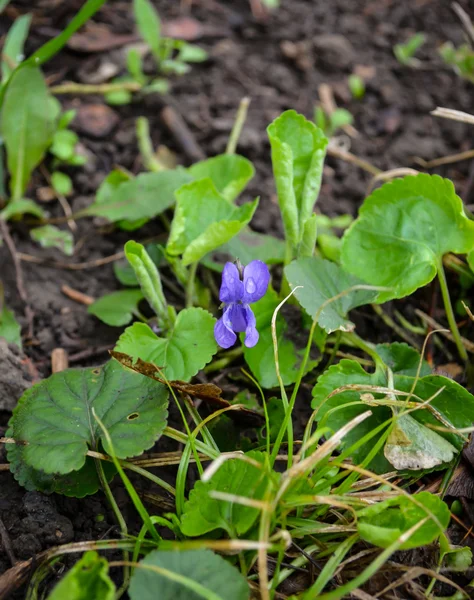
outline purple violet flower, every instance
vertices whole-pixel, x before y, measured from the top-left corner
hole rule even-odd
[[[249,304],[260,300],[266,293],[270,278],[270,274],[267,265],[259,260],[252,260],[243,270],[243,282],[241,278],[241,274],[235,263],[227,262],[223,270],[219,299],[224,303],[224,311],[222,316],[217,322],[214,329],[215,340],[223,348],[230,348],[236,341],[237,337],[234,332],[245,332],[245,346],[252,347],[257,344],[259,336],[256,326],[256,320],[253,312]]]

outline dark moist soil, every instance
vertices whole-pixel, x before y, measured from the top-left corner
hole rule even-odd
[[[282,7],[264,21],[256,21],[246,0],[177,2],[163,0],[156,3],[165,23],[188,16],[200,24],[192,41],[209,50],[209,61],[193,67],[189,75],[173,80],[169,96],[148,95],[127,106],[104,108],[102,97],[62,96],[63,108],[76,108],[80,114],[73,125],[89,158],[86,167],[67,170],[74,180],[74,193],[70,201],[73,212],[91,203],[98,185],[116,164],[136,173],[143,169],[135,140],[135,118],[142,115],[148,117],[154,144],[169,147],[182,165],[190,164],[193,154],[183,149],[160,117],[163,106],[170,105],[184,118],[204,157],[224,152],[240,98],[250,96],[252,105],[237,150],[255,163],[256,175],[241,200],[261,196],[261,204],[251,225],[258,231],[282,235],[271,169],[266,126],[285,109],[293,108],[311,118],[321,84],[331,84],[337,104],[353,113],[357,137],[343,137],[355,155],[384,170],[399,167],[418,168],[414,156],[427,160],[472,148],[472,130],[466,125],[433,117],[428,113],[438,105],[472,112],[472,86],[443,65],[437,55],[437,48],[448,39],[457,45],[463,42],[462,29],[447,0],[383,0],[318,2],[307,0],[281,0]],[[87,314],[85,306],[67,298],[61,290],[63,284],[96,298],[119,287],[110,264],[73,270],[22,262],[29,302],[34,313],[34,337],[20,357],[12,348],[0,345],[0,436],[5,432],[12,405],[31,381],[50,375],[50,354],[55,347],[67,350],[73,367],[102,363],[121,330],[106,326]],[[113,537],[118,533],[102,493],[83,500],[27,492],[18,486],[9,472],[0,471],[0,514],[16,559],[26,559],[49,547],[66,542]],[[121,251],[128,237],[142,239],[162,233],[158,221],[131,235],[107,228],[99,221],[79,221],[75,239],[78,248],[71,260],[54,250],[42,250],[30,241],[25,223],[11,227],[18,252],[72,264],[94,261]],[[351,164],[328,157],[318,207],[326,215],[355,214],[365,195],[372,175]],[[27,45],[28,54],[64,27],[83,2],[77,0],[61,3],[45,0],[32,9],[29,2],[11,2],[0,25],[0,35],[4,35],[15,16],[33,12],[32,32]],[[68,80],[86,83],[97,82],[100,68],[124,64],[124,48],[92,53],[76,47],[64,51],[44,68],[51,84]],[[130,2],[110,2],[93,19],[114,36],[134,34]],[[23,304],[18,295],[12,261],[4,244],[0,249],[1,278],[7,303],[26,327]],[[399,66],[391,48],[419,30],[427,33],[428,40],[418,54],[423,64],[416,69]],[[451,178],[467,204],[474,204],[473,174],[469,161],[430,170]],[[373,316],[363,312],[355,314],[360,333],[375,341],[388,341],[392,336]],[[354,71],[366,77],[366,96],[360,101],[351,100],[346,78]],[[134,533],[140,525],[119,484],[114,491]],[[37,200],[48,181],[37,171],[27,195]],[[429,286],[417,296],[418,306],[429,313],[435,288]],[[0,574],[12,565],[0,542]],[[63,214],[54,202],[44,206],[54,217]],[[408,317],[414,309],[407,301],[397,304]],[[138,490],[159,493],[142,481],[137,481]],[[443,321],[439,300],[430,314]],[[89,107],[102,118],[91,127]],[[6,462],[4,449],[0,446],[0,463]],[[469,1],[459,1],[469,13]],[[12,597],[23,598],[24,588]],[[302,406],[301,421],[308,414]]]

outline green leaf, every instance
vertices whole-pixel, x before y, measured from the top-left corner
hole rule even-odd
[[[303,226],[301,241],[298,248],[297,255],[298,258],[303,257],[312,257],[315,251],[317,239],[317,215],[313,213],[304,223]]]
[[[443,255],[449,252],[468,253],[474,248],[474,222],[466,218],[461,199],[456,195],[452,182],[435,175],[420,174],[416,176],[408,176],[383,185],[368,197],[360,209],[358,218],[344,234],[342,249],[342,265],[348,271],[374,285],[391,287],[391,291],[380,292],[377,301],[381,303],[391,299],[404,297],[430,282],[434,278]]]
[[[399,62],[403,65],[407,65],[414,64],[414,55],[419,48],[425,43],[426,39],[425,34],[418,32],[413,35],[406,43],[402,44],[396,44],[393,49],[395,56]]]
[[[57,248],[67,255],[72,256],[74,249],[74,239],[72,233],[67,230],[61,230],[53,225],[45,225],[31,230],[30,232],[31,238],[45,248],[52,247]]]
[[[140,563],[141,567],[134,569],[130,584],[129,593],[131,600],[156,600],[158,589],[160,600],[230,600],[248,600],[250,596],[249,588],[246,580],[239,571],[220,556],[207,549],[197,550],[167,551],[156,550],[149,553]]]
[[[12,198],[16,200],[21,199],[29,181],[32,171],[41,161],[50,144],[54,126],[54,120],[49,109],[50,94],[40,70],[36,67],[23,64],[10,78],[3,102],[0,125],[1,131],[7,151],[8,167],[11,177],[10,185]]]
[[[96,198],[95,202],[84,211],[85,215],[102,216],[113,222],[125,219],[132,221],[145,218],[151,219],[173,205],[175,201],[174,195],[176,190],[192,178],[183,167],[177,169],[153,173],[144,173],[129,181],[124,182],[116,188],[112,185],[111,191],[102,191],[101,195]]]
[[[354,286],[364,283],[363,282],[349,274],[336,264],[318,257],[304,257],[294,261],[284,269],[285,276],[293,289],[298,286],[303,286],[295,292],[295,296],[313,320],[319,312],[318,324],[329,333],[336,330],[351,331],[355,328],[353,323],[347,319],[348,312],[354,308],[371,302],[377,297],[377,292],[369,290],[353,290],[333,301],[328,301]]]
[[[181,523],[181,529],[184,535],[192,537],[200,536],[217,529],[223,529],[232,537],[244,535],[252,526],[259,516],[259,510],[239,503],[220,500],[212,497],[211,493],[216,491],[257,500],[261,500],[267,488],[269,475],[264,466],[265,456],[262,452],[252,451],[246,454],[248,458],[261,464],[261,468],[240,459],[230,459],[225,461],[209,482],[197,481],[184,507]]]
[[[388,547],[399,539],[401,535],[428,517],[428,521],[412,534],[408,540],[401,544],[400,549],[405,550],[428,545],[435,541],[438,536],[446,530],[450,520],[450,512],[448,506],[436,496],[428,492],[421,492],[412,496],[403,495],[376,503],[358,512],[358,532],[362,539],[374,545],[384,548]]]
[[[259,332],[259,342],[252,348],[244,347],[244,357],[250,369],[262,387],[267,388],[273,388],[279,385],[276,372],[271,324],[273,314],[280,301],[277,293],[270,288],[263,298],[251,306],[256,318],[256,325]],[[297,349],[294,343],[286,334],[292,332],[281,313],[276,326],[278,343],[280,372],[284,385],[289,385],[297,380],[304,349],[308,336],[303,334],[301,349]],[[308,361],[306,373],[316,366],[317,361]],[[299,331],[303,324],[299,319],[297,327]]]
[[[139,284],[133,268],[129,262],[125,259],[123,260],[114,262],[113,265],[114,273],[118,280],[123,285],[131,287],[137,287]],[[163,247],[157,244],[148,244],[145,248],[147,253],[158,268],[165,263],[165,260]]]
[[[78,141],[78,137],[76,133],[67,129],[59,129],[54,134],[51,145],[49,149],[50,153],[63,161],[68,161],[74,154],[76,145]]]
[[[242,264],[247,264],[253,260],[257,259],[268,264],[280,263],[284,261],[285,253],[285,245],[283,241],[270,235],[263,234],[255,232],[249,229],[244,229],[243,231],[221,247],[218,252],[225,252],[230,256],[232,261],[238,257]]]
[[[470,251],[467,256],[467,261],[470,268],[473,273],[474,273],[474,249]]]
[[[322,175],[325,154],[328,141],[321,129],[294,110],[290,110],[285,112],[270,125],[267,130],[271,146],[273,170],[278,194],[278,199],[285,229],[285,235],[295,247],[301,240],[304,224],[311,215],[319,193]]]
[[[45,214],[42,208],[34,201],[27,199],[17,199],[9,202],[5,208],[0,213],[0,217],[6,221],[14,217],[19,217],[25,214],[31,214],[39,218],[43,218]]]
[[[137,312],[137,307],[139,303],[144,297],[140,289],[133,289],[131,290],[122,290],[108,294],[100,298],[88,307],[88,313],[95,316],[108,325],[113,326],[120,327],[129,323]]]
[[[2,74],[2,82],[5,82],[9,77],[16,66],[23,61],[24,48],[24,44],[28,34],[32,16],[31,14],[24,14],[16,19],[13,23],[6,37],[3,45],[1,70]]]
[[[68,571],[54,588],[47,600],[90,600],[94,599],[107,600],[114,600],[116,588],[108,573],[109,568],[107,559],[99,556],[96,551],[90,551],[85,553],[79,561]]]
[[[202,48],[194,44],[183,42],[179,51],[179,60],[185,63],[193,62],[194,63],[204,62],[208,57],[208,53]]]
[[[169,321],[169,315],[166,300],[163,292],[160,275],[157,267],[142,244],[131,240],[126,243],[124,248],[126,258],[134,270],[137,279],[141,288],[143,294],[153,309],[160,320]]]
[[[251,162],[242,156],[233,154],[223,154],[194,164],[188,170],[194,179],[210,178],[214,184],[219,193],[230,202],[237,198],[255,174],[255,170]]]
[[[241,231],[250,221],[258,205],[258,198],[253,202],[237,207],[230,204],[216,189],[211,179],[207,178],[184,185],[176,192],[177,203],[174,217],[167,246],[167,252],[174,256],[182,254],[182,261],[184,266],[188,265],[199,260],[209,252],[227,242]]]
[[[165,428],[167,419],[168,391],[166,387],[155,381],[122,367],[118,362],[112,360],[102,367],[71,369],[56,373],[27,390],[20,399],[9,423],[11,433],[16,440],[26,442],[22,450],[22,458],[26,464],[34,469],[50,473],[64,474],[79,470],[84,466],[88,449],[96,449],[99,439],[107,453],[109,449],[106,440],[92,413],[92,408],[108,430],[117,458],[126,458],[138,455],[153,446]]]
[[[211,360],[212,356],[217,352],[217,345],[214,338],[214,331],[215,319],[206,311],[200,308],[190,308],[181,311],[178,315],[173,329],[168,338],[161,338],[154,334],[148,325],[141,323],[136,323],[126,329],[119,339],[115,350],[129,355],[135,360],[139,358],[163,368],[165,377],[169,380],[179,380],[188,381]]]
[[[159,15],[149,0],[134,0],[133,3],[134,17],[140,34],[142,38],[148,45],[158,63],[160,62],[160,38],[161,24]]]
[[[72,193],[73,187],[71,178],[66,174],[59,171],[54,171],[51,176],[51,182],[54,189],[57,194],[64,196],[68,196]]]
[[[22,346],[21,331],[21,326],[16,320],[13,312],[8,309],[4,304],[2,308],[1,296],[0,299],[0,338],[4,338],[9,343],[16,344],[21,350]]]
[[[437,411],[445,423],[440,422],[426,407],[412,412],[410,416],[420,424],[439,427],[448,424],[457,429],[469,427],[474,419],[474,397],[461,386],[448,378],[430,375],[426,363],[422,366],[421,377],[414,386],[419,355],[416,351],[405,344],[376,345],[375,350],[393,370],[393,386],[395,391],[410,392],[414,388],[414,396],[410,401],[426,401],[431,399],[430,406]],[[367,394],[370,390],[345,391],[328,398],[331,393],[343,386],[351,385],[388,387],[387,375],[384,368],[379,368],[373,373],[367,373],[357,362],[344,359],[337,365],[332,366],[319,377],[313,391],[312,409],[318,408],[317,420],[336,432],[353,418],[367,410],[367,404],[360,401],[361,392]],[[395,422],[395,433],[386,441],[389,445],[396,441],[400,447],[395,452],[396,457],[409,456],[415,466],[415,460],[426,460],[429,445],[438,443],[426,427],[421,430],[406,419],[405,415]],[[371,416],[348,433],[342,441],[342,447],[349,448],[377,427],[393,417],[392,409],[383,403],[383,394],[371,393],[381,403],[370,402]],[[444,441],[448,441],[459,453],[463,446],[463,439],[455,433],[435,432],[443,441],[439,440],[439,451],[430,458],[441,466],[452,450]],[[356,464],[360,464],[365,458],[383,433],[379,433],[368,442],[352,452],[351,456]],[[381,450],[367,468],[379,473],[390,471],[393,467]],[[386,454],[393,459],[395,449],[386,446]],[[407,396],[399,395],[399,400],[404,400]]]

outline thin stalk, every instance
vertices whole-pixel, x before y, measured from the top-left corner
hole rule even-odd
[[[170,427],[166,427],[163,433],[163,435],[180,443],[186,444],[189,438],[188,435],[180,431]],[[217,459],[221,452],[216,452],[215,450],[199,440],[195,439],[194,442],[197,450],[201,452],[213,460]]]
[[[442,294],[445,309],[448,322],[456,345],[460,356],[463,361],[467,364],[468,358],[468,354],[463,344],[459,330],[456,321],[450,297],[446,278],[442,260],[439,260],[437,265],[438,273],[438,277]]]
[[[155,154],[150,136],[149,122],[147,118],[143,117],[139,117],[136,122],[136,132],[140,154],[141,154],[145,168],[149,171],[154,172],[159,172],[167,169],[157,158]]]
[[[70,82],[72,83],[66,83],[50,87],[50,92],[57,95],[68,94],[106,94],[119,91],[139,92],[142,89],[143,85],[137,82],[106,83],[100,84],[85,84]]]
[[[127,538],[128,534],[128,530],[126,522],[111,491],[104,472],[101,460],[97,459],[94,459],[97,473],[103,490],[116,518],[123,538]],[[115,597],[120,598],[128,587],[130,579],[130,567],[125,563],[130,559],[129,551],[123,548],[123,558],[124,562],[123,571],[123,582]]]
[[[194,302],[195,285],[196,271],[197,273],[198,262],[196,261],[190,265],[187,275],[188,279],[187,278],[186,291],[186,308],[192,307]]]
[[[234,124],[230,135],[226,149],[226,154],[235,154],[235,153],[242,129],[246,120],[248,109],[250,102],[250,97],[245,97],[241,99]]]

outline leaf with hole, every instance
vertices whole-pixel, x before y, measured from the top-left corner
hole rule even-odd
[[[396,406],[398,411],[403,410],[403,402],[414,388],[411,402],[422,402],[430,400],[429,405],[404,415],[398,414],[398,421],[392,434],[367,467],[379,473],[393,470],[393,465],[387,458],[392,459],[401,469],[428,469],[445,465],[462,449],[465,440],[457,433],[432,430],[432,427],[452,427],[456,429],[469,427],[474,419],[474,397],[460,385],[447,378],[429,374],[429,367],[424,363],[416,383],[416,361],[420,359],[418,353],[405,344],[376,345],[375,350],[392,369],[394,395],[401,404]],[[380,425],[395,418],[396,414],[392,411],[387,393],[381,393],[370,388],[377,387],[388,388],[386,369],[381,365],[372,373],[368,373],[355,361],[344,359],[337,365],[332,366],[320,376],[313,390],[312,409],[318,409],[317,418],[321,426],[328,426],[334,433],[355,417],[370,408],[372,416],[365,420],[347,434],[342,441],[342,447],[348,449]],[[362,463],[384,433],[380,432],[360,447],[351,451],[351,456],[356,464]],[[339,393],[329,396],[341,388]]]
[[[404,297],[430,282],[436,275],[442,263],[442,256],[449,252],[465,254],[474,249],[474,222],[468,219],[464,211],[461,199],[456,195],[452,182],[435,175],[420,174],[416,176],[409,176],[385,184],[370,195],[359,210],[359,217],[346,232],[343,238],[341,260],[345,270],[373,285],[390,287],[390,291],[380,292],[376,301],[381,303],[391,299]]]
[[[239,571],[222,557],[207,549],[193,550],[168,551],[156,550],[149,553],[134,570],[130,583],[129,593],[131,600],[156,600],[158,589],[160,600],[200,600],[204,598],[211,600],[249,600],[250,592],[246,579]]]
[[[83,216],[102,216],[113,222],[124,220],[134,221],[153,218],[172,206],[175,201],[175,192],[185,183],[191,181],[191,177],[184,168],[182,168],[154,173],[143,173],[131,180],[122,182],[118,187],[113,186],[111,192],[108,187],[106,192],[102,189],[102,194],[98,195],[93,203],[83,212]]]
[[[258,205],[258,198],[253,202],[236,207],[229,203],[217,190],[211,179],[206,178],[182,186],[176,194],[177,201],[175,213],[167,245],[167,252],[173,256],[182,255],[182,261],[185,266],[198,261],[211,251],[228,242],[242,230],[250,221]]]
[[[247,159],[239,155],[233,154],[224,154],[196,163],[187,170],[195,180],[206,178],[210,178],[218,191],[225,199],[231,202],[243,191],[249,181],[253,178],[255,171],[251,162]]]
[[[189,500],[185,503],[181,523],[181,529],[184,535],[192,537],[200,536],[217,529],[223,529],[232,537],[243,535],[250,529],[257,519],[260,513],[258,508],[244,505],[238,502],[225,501],[212,497],[212,492],[218,492],[259,500],[263,498],[269,482],[269,474],[264,465],[265,459],[263,452],[251,451],[245,455],[248,459],[261,465],[260,467],[242,459],[234,458],[225,461],[208,482],[197,481],[189,496]]]
[[[20,399],[9,423],[12,436],[18,441],[27,444],[22,447],[22,459],[26,465],[49,474],[64,474],[79,470],[85,465],[87,449],[97,449],[99,441],[108,452],[108,445],[99,426],[94,418],[93,409],[108,431],[118,458],[126,458],[136,456],[152,446],[163,432],[167,421],[168,391],[165,386],[127,369],[113,360],[102,367],[71,369],[56,373],[27,390]],[[128,419],[129,415],[139,413],[139,418]],[[14,471],[18,467],[11,465]]]
[[[360,289],[348,291],[354,286],[364,284],[361,280],[347,273],[338,265],[330,261],[316,257],[304,257],[296,260],[285,267],[285,275],[291,287],[303,286],[294,293],[297,299],[313,320],[318,315],[318,324],[329,333],[336,330],[351,331],[355,328],[353,323],[347,319],[348,312],[353,308],[373,302],[377,295],[377,291]],[[338,299],[332,300],[338,296],[341,295]]]
[[[302,115],[293,110],[288,110],[278,117],[267,129],[271,147],[272,162],[278,195],[278,199],[285,229],[287,239],[296,247],[301,240],[305,222],[310,218],[320,190],[325,154],[328,141],[322,130]]]
[[[62,230],[53,225],[44,225],[44,226],[32,229],[30,232],[31,238],[45,248],[53,247],[58,249],[68,256],[72,256],[74,249],[74,239],[72,233],[67,230]]]
[[[400,545],[398,549],[405,550],[428,545],[434,542],[438,536],[444,532],[448,526],[450,519],[450,512],[448,506],[437,496],[428,492],[421,492],[412,496],[402,495],[379,502],[359,511],[357,526],[358,532],[362,539],[376,546],[387,548],[419,523],[419,528],[411,534],[411,536]]]
[[[262,387],[267,388],[277,387],[279,383],[275,367],[274,350],[271,326],[272,318],[274,311],[280,302],[278,295],[274,290],[269,289],[263,298],[251,306],[256,318],[256,325],[260,336],[257,345],[252,348],[244,347],[244,357],[250,369]],[[284,316],[285,310],[291,310],[291,305],[287,305],[281,311],[276,323],[280,374],[285,386],[294,383],[297,379],[307,340],[308,335],[303,333],[296,346],[292,325],[287,323]],[[298,330],[302,328],[301,316],[298,311],[297,314],[292,316],[296,321],[294,325]],[[317,361],[309,360],[306,369],[307,373],[317,365]]]
[[[167,338],[159,337],[145,323],[136,323],[126,329],[119,339],[114,350],[129,355],[134,361],[138,358],[156,365],[163,369],[163,374],[166,379],[188,381],[211,360],[212,356],[217,352],[217,345],[214,336],[214,329],[215,319],[209,312],[197,307],[182,310],[178,315],[173,328]]]
[[[1,132],[7,152],[7,159],[8,169],[11,176],[10,186],[12,199],[17,200],[21,199],[28,184],[32,171],[42,160],[50,144],[54,129],[55,123],[50,110],[50,94],[42,74],[38,68],[25,63],[11,75],[4,97],[0,119]]]
[[[82,557],[62,578],[55,586],[46,600],[90,600],[94,598],[102,600],[113,600],[115,597],[116,588],[108,573],[109,569],[107,558],[100,557],[98,553],[94,551],[90,551],[85,553]]]
[[[108,294],[100,298],[88,307],[88,313],[95,316],[105,323],[111,326],[120,327],[129,323],[138,312],[138,304],[144,297],[140,289],[133,289],[131,290],[122,290]]]

